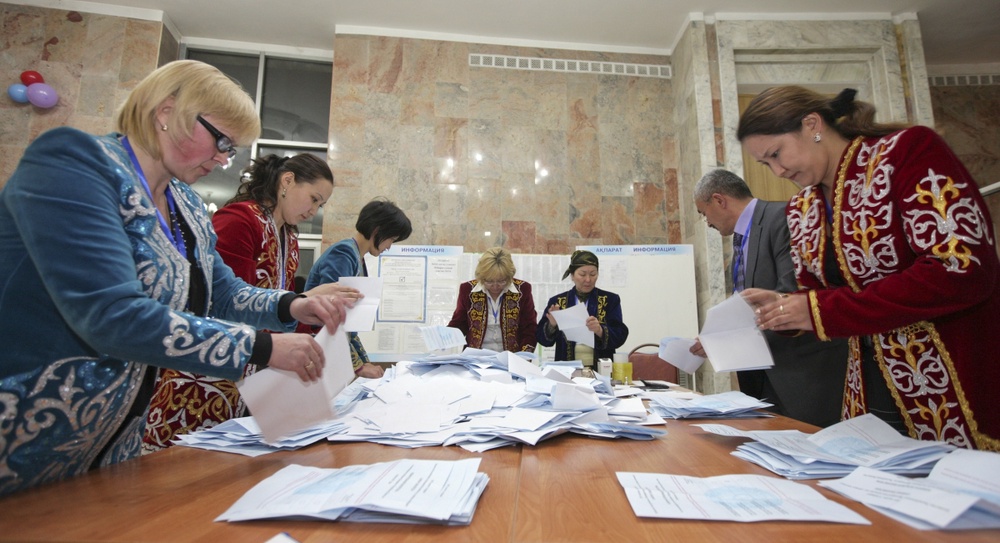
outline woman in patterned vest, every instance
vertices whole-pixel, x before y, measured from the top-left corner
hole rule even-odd
[[[469,347],[512,352],[532,352],[535,348],[535,334],[536,314],[530,283],[514,278],[516,271],[510,252],[502,248],[496,247],[483,252],[475,271],[475,279],[461,284],[456,309],[448,326],[462,331]]]

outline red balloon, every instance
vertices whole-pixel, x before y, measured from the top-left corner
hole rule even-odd
[[[24,85],[29,86],[35,83],[44,83],[44,80],[42,76],[39,72],[31,70],[21,72],[20,76],[20,80]]]

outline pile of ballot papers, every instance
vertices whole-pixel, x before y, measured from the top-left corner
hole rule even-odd
[[[313,384],[303,394],[291,394],[288,387],[301,386],[296,377],[277,380],[281,392],[269,393],[264,380],[258,379],[252,388],[244,384],[243,388],[267,400],[267,417],[243,419],[181,437],[176,444],[246,454],[262,454],[290,447],[303,446],[323,438],[333,441],[365,441],[403,447],[454,445],[476,452],[519,443],[530,445],[569,432],[595,437],[649,440],[665,434],[663,418],[647,412],[637,389],[615,390],[606,376],[573,377],[581,362],[536,366],[531,355],[470,349],[458,354],[440,355],[394,364],[381,379],[358,379],[348,384],[337,384],[338,393],[328,399],[325,393],[332,389]],[[316,414],[315,418],[292,417],[306,411]],[[308,400],[323,404],[309,408],[301,405]]]
[[[795,430],[765,431],[744,431],[720,424],[702,424],[696,425],[709,432],[721,435],[747,437],[755,440],[738,446],[732,454],[790,479],[809,479],[843,477],[862,466],[902,475],[927,475],[938,460],[955,448],[949,443],[934,441],[922,441],[903,436],[882,420],[870,413],[832,425],[814,434],[808,434]]]
[[[565,363],[537,366],[531,360],[514,353],[467,349],[463,353],[430,357],[397,363],[380,379],[367,382],[361,387],[369,393],[352,403],[350,411],[339,414],[336,420],[347,426],[345,430],[327,438],[332,441],[365,441],[404,447],[455,445],[477,452],[518,443],[534,445],[543,440],[569,432],[598,437],[649,440],[666,433],[649,425],[664,425],[663,419],[649,414],[638,397],[617,397],[608,377],[571,377],[581,364]]]
[[[214,427],[187,434],[180,434],[176,436],[175,444],[204,449],[231,452],[251,456],[257,456],[281,450],[294,450],[324,439],[331,435],[346,430],[341,422],[331,421],[307,428],[294,434],[270,443],[266,442],[257,423],[253,417],[243,417],[228,420]]]
[[[635,514],[640,517],[747,522],[772,521],[818,521],[854,524],[871,524],[868,520],[845,506],[828,499],[814,489],[803,484],[757,475],[727,475],[704,478],[655,473],[617,472],[617,477]]]
[[[773,415],[757,410],[773,406],[736,390],[722,393],[702,396],[678,394],[673,392],[653,393],[647,393],[650,411],[664,418],[679,419],[710,418],[730,418],[769,417]]]
[[[818,482],[823,486],[862,503],[894,519],[920,530],[941,529],[947,530],[990,529],[1000,528],[1000,453],[957,449],[938,461],[927,478],[908,478],[861,466],[845,478]]]
[[[260,519],[316,519],[334,521],[411,523],[427,523],[451,525],[467,525],[471,523],[476,507],[489,479],[486,474],[478,472],[480,458],[456,461],[405,460],[332,469],[289,465],[254,486],[216,520],[233,522]],[[421,482],[419,484],[400,484],[405,480]]]

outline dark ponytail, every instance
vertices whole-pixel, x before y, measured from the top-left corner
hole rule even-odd
[[[281,157],[271,154],[257,158],[242,172],[240,185],[234,197],[226,204],[243,201],[254,201],[269,213],[273,212],[277,202],[281,176],[286,172],[294,173],[296,183],[312,183],[321,178],[333,182],[333,174],[326,162],[309,153],[302,153],[291,157]]]
[[[811,90],[798,86],[782,86],[767,89],[753,99],[741,116],[736,136],[741,141],[750,136],[759,135],[779,135],[802,130],[801,120],[811,113],[818,113],[828,126],[846,139],[852,139],[858,136],[871,137],[884,136],[909,126],[901,123],[875,123],[875,107],[868,103],[855,100],[857,90],[845,89],[832,99]]]

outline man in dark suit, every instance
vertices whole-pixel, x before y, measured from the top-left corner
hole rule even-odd
[[[729,269],[735,293],[750,287],[793,293],[797,288],[790,250],[790,237],[785,214],[785,203],[756,200],[743,179],[728,171],[719,169],[708,172],[696,185],[693,192],[696,207],[708,224],[722,235],[734,237],[734,255]],[[839,422],[846,375],[848,349],[846,340],[821,341],[811,332],[793,336],[764,331],[774,362],[772,369],[738,372],[739,387],[744,393],[774,404],[772,411],[822,427]],[[694,348],[700,350],[700,342]]]

